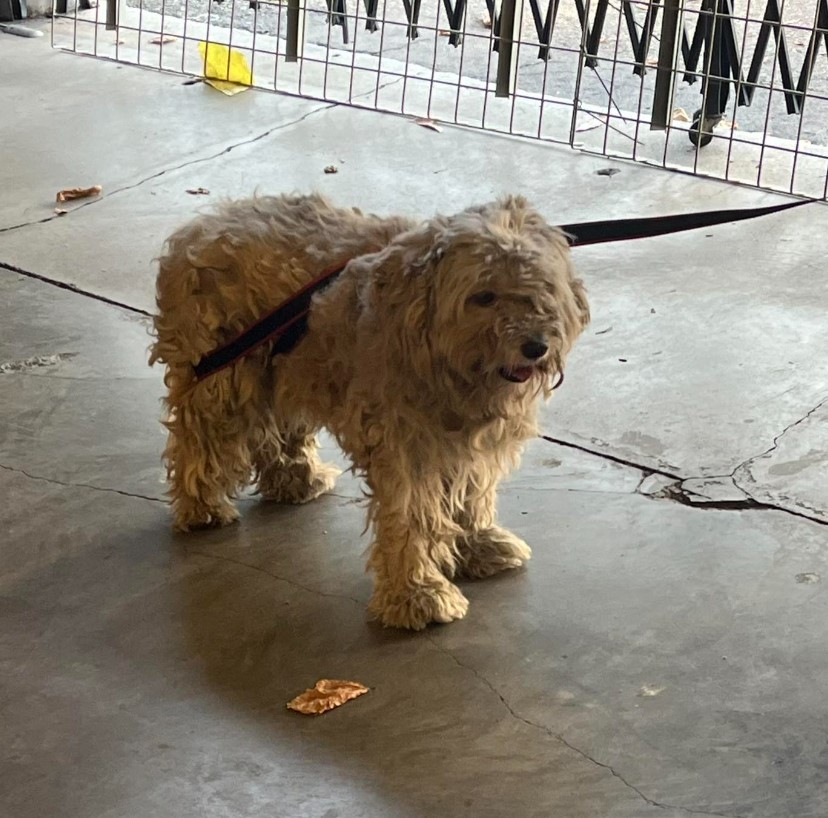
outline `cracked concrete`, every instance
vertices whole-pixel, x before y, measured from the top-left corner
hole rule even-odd
[[[651,799],[610,765],[600,761],[572,744],[563,737],[542,724],[529,720],[516,711],[508,701],[492,683],[475,668],[462,662],[453,654],[426,635],[431,643],[460,667],[467,670],[496,696],[502,706],[507,710],[511,717],[533,729],[538,730],[589,762],[607,771],[627,788],[631,790],[643,801],[650,806],[662,809],[676,810],[691,814],[717,816],[725,818],[739,818],[723,813],[706,811],[660,803]]]
[[[68,488],[82,488],[100,492],[109,492],[132,498],[141,499],[153,502],[165,502],[160,498],[147,496],[125,491],[119,489],[79,482],[69,482],[58,480],[43,476],[33,474],[23,469],[0,464],[0,469],[22,475],[31,480],[44,482]]]
[[[71,208],[65,208],[61,214],[54,213],[46,217],[1,227],[0,233],[8,232],[46,223],[66,216],[70,212],[75,213],[89,207],[98,205],[110,198],[130,191],[174,171],[212,161],[228,154],[240,147],[253,144],[280,130],[293,126],[322,111],[335,107],[331,104],[321,104],[301,116],[268,128],[250,137],[236,141],[213,153],[201,156],[154,171],[134,181],[111,190],[104,190],[101,195],[89,199],[79,200]]]
[[[0,59],[13,81],[0,85],[0,105],[37,136],[32,160],[11,162],[12,184],[0,189],[0,518],[4,534],[0,594],[0,723],[0,816],[77,818],[412,817],[439,815],[530,818],[824,817],[828,812],[825,707],[828,546],[828,384],[824,293],[812,283],[821,270],[825,211],[628,245],[584,248],[575,259],[589,287],[595,321],[572,357],[566,385],[543,413],[544,432],[501,493],[501,520],[530,541],[535,555],[525,571],[462,586],[472,605],[467,620],[417,635],[387,631],[368,621],[361,486],[346,473],[334,493],[309,506],[283,509],[245,496],[239,525],[184,538],[170,532],[161,464],[160,373],[146,367],[148,315],[153,306],[152,261],[166,233],[206,203],[185,190],[204,185],[214,197],[264,190],[320,189],[341,201],[384,212],[448,210],[518,187],[561,221],[753,203],[770,197],[626,165],[613,178],[596,176],[606,160],[449,128],[437,134],[400,119],[252,92],[228,99],[179,79],[51,53],[41,44],[0,37]],[[287,713],[284,702],[324,676],[359,679],[372,693],[318,720]],[[54,219],[53,191],[72,184],[102,183],[107,195]],[[348,465],[326,439],[325,458]],[[15,143],[4,121],[4,145]]]

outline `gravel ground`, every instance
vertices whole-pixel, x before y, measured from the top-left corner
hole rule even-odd
[[[373,33],[365,30],[364,8],[359,0],[346,0],[348,14],[360,14],[360,19],[348,19],[349,43],[344,45],[341,26],[329,26],[325,0],[308,0],[306,42],[402,60],[416,65],[478,80],[493,79],[496,65],[490,49],[488,14],[483,0],[469,0],[462,46],[455,48],[448,42],[446,8],[437,0],[423,0],[418,39],[408,40],[403,0],[379,0],[379,30]],[[585,69],[578,93],[582,104],[617,107],[624,111],[649,110],[648,102],[652,97],[655,74],[651,69],[642,81],[628,65],[614,64],[613,58],[632,63],[633,55],[624,19],[615,0],[607,13],[596,70]],[[732,92],[728,116],[742,131],[767,132],[768,136],[808,140],[819,145],[828,145],[828,47],[818,55],[803,116],[788,116],[781,91],[756,90],[751,106],[735,107]],[[549,61],[538,60],[538,40],[528,1],[525,6],[519,66],[519,87],[525,91],[570,99],[575,98],[581,30],[573,0],[564,0],[559,10]],[[127,4],[171,16],[230,27],[271,35],[284,32],[284,8],[268,0],[252,10],[246,0],[130,0]],[[817,0],[786,0],[783,16],[795,82],[805,59]],[[734,0],[736,17],[754,19],[758,22],[736,21],[737,42],[747,65],[751,62],[765,4]],[[700,106],[700,82],[693,85],[680,84],[673,104],[691,114]],[[759,83],[781,85],[777,70],[773,71],[773,43],[767,50]],[[658,56],[657,32],[647,58],[651,62]],[[698,10],[699,0],[688,0],[685,9]],[[696,18],[688,14],[687,29],[694,27]],[[643,22],[644,12],[639,5],[634,13]]]

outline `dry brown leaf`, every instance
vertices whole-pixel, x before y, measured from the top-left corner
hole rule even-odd
[[[202,186],[197,188],[187,189],[186,192],[192,195],[209,195],[210,191]]]
[[[451,34],[451,30],[439,29],[438,31],[438,35],[444,37],[449,37]]]
[[[489,14],[485,14],[480,18],[480,22],[483,27],[487,29],[492,29],[492,20]]]
[[[60,216],[61,216],[65,215],[68,211],[65,209],[59,208],[55,208],[54,211],[55,215]]]
[[[161,44],[175,43],[177,38],[169,36],[160,36],[149,40],[150,44],[163,45]]]
[[[334,680],[322,679],[317,682],[314,687],[307,690],[287,703],[287,708],[308,715],[318,715],[340,706],[350,700],[369,692],[369,688],[357,682],[341,680]]]
[[[413,121],[422,127],[438,132],[442,132],[442,128],[433,120],[428,118],[417,118]]]
[[[338,168],[334,165],[329,165],[324,168],[324,173],[327,174],[334,174],[338,173]]]
[[[690,117],[684,109],[679,107],[673,109],[671,117],[672,121],[688,122],[690,121]]]
[[[102,191],[102,186],[97,185],[86,188],[72,188],[60,190],[56,195],[56,202],[64,202],[78,199],[94,197],[100,195]]]
[[[738,124],[733,121],[723,119],[719,125],[722,128],[733,130],[738,130],[739,128]]]

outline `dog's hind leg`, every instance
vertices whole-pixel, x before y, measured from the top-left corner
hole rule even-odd
[[[165,424],[169,432],[167,445],[164,454],[175,528],[183,531],[232,523],[239,517],[233,499],[238,490],[249,483],[252,468],[248,449],[249,407],[239,405],[238,392],[230,380],[232,371],[220,372],[194,387],[189,371],[177,380],[170,366],[167,378],[170,389],[167,404],[169,416]],[[176,384],[185,384],[189,385],[178,388]]]
[[[291,428],[274,422],[265,432],[264,438],[254,452],[253,459],[256,484],[259,492],[264,499],[287,504],[301,504],[309,502],[332,490],[340,470],[332,465],[323,463],[319,458],[316,431],[307,427]]]
[[[496,483],[487,485],[482,481],[471,480],[469,484],[462,513],[458,516],[457,521],[463,532],[456,540],[458,574],[465,577],[484,578],[503,571],[520,567],[531,558],[531,549],[523,540],[495,523]]]

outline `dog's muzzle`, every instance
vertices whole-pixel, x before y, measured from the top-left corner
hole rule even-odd
[[[534,374],[544,375],[544,368],[539,364],[549,351],[549,346],[545,338],[541,334],[524,340],[520,347],[521,354],[526,361],[533,362],[525,365],[512,367],[504,367],[499,370],[499,374],[506,380],[512,383],[524,383],[531,379]]]

